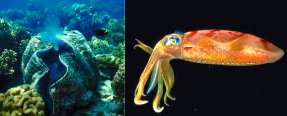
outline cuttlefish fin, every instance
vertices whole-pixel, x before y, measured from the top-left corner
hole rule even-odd
[[[139,43],[135,45],[134,48],[134,49],[138,47],[145,51],[146,52],[150,54],[152,53],[153,49],[147,45],[141,42],[140,40],[136,39],[135,40]]]

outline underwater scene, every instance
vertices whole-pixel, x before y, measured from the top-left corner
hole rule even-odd
[[[124,115],[125,96],[124,92],[125,66],[125,0],[0,0],[0,116],[119,116]]]

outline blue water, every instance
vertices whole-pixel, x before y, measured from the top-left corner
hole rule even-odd
[[[27,6],[29,2],[30,1],[34,1],[36,2],[37,0],[0,0],[0,10],[15,9],[25,9]],[[44,7],[52,7],[59,2],[64,1],[71,1],[68,3],[87,3],[93,0],[40,0],[40,3],[42,4],[38,4],[39,6]],[[113,1],[118,1],[116,0],[110,0]],[[99,0],[102,1],[104,0]],[[121,1],[123,0],[118,0]]]
[[[46,27],[52,25],[58,28],[63,28],[73,21],[76,23],[77,20],[71,19],[76,13],[80,17],[82,17],[77,19],[83,21],[88,25],[95,19],[85,20],[85,17],[89,19],[88,15],[94,15],[102,11],[107,13],[110,18],[120,19],[124,17],[124,7],[125,3],[124,0],[12,0],[0,0],[0,18],[7,18],[15,23],[19,24],[28,28],[33,33],[31,34],[36,34],[42,31],[45,31]],[[85,6],[76,10],[71,8],[72,4],[85,5]],[[89,35],[85,37],[92,37]],[[82,23],[77,25],[83,25]],[[76,27],[71,29],[77,29]],[[85,28],[88,30],[90,28]]]
[[[13,9],[23,9],[24,8],[27,1],[25,0],[14,0],[12,3],[11,0],[0,0],[1,4],[0,2],[0,10]]]

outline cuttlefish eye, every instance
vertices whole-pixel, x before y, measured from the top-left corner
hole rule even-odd
[[[167,36],[165,41],[164,42],[165,47],[166,46],[170,46],[173,45],[177,46],[181,43],[181,39],[178,35],[174,34],[170,35]]]

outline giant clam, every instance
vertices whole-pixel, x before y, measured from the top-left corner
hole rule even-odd
[[[22,56],[22,64],[21,64],[23,75],[24,82],[32,86],[36,87],[43,98],[46,104],[46,112],[52,113],[48,115],[70,115],[73,108],[78,108],[85,107],[94,101],[93,97],[97,88],[96,83],[98,79],[94,78],[99,76],[97,64],[94,55],[91,50],[84,36],[78,31],[72,30],[74,31],[64,31],[61,33],[56,35],[52,40],[46,41],[42,38],[48,37],[48,34],[43,33],[36,36],[32,37]]]

